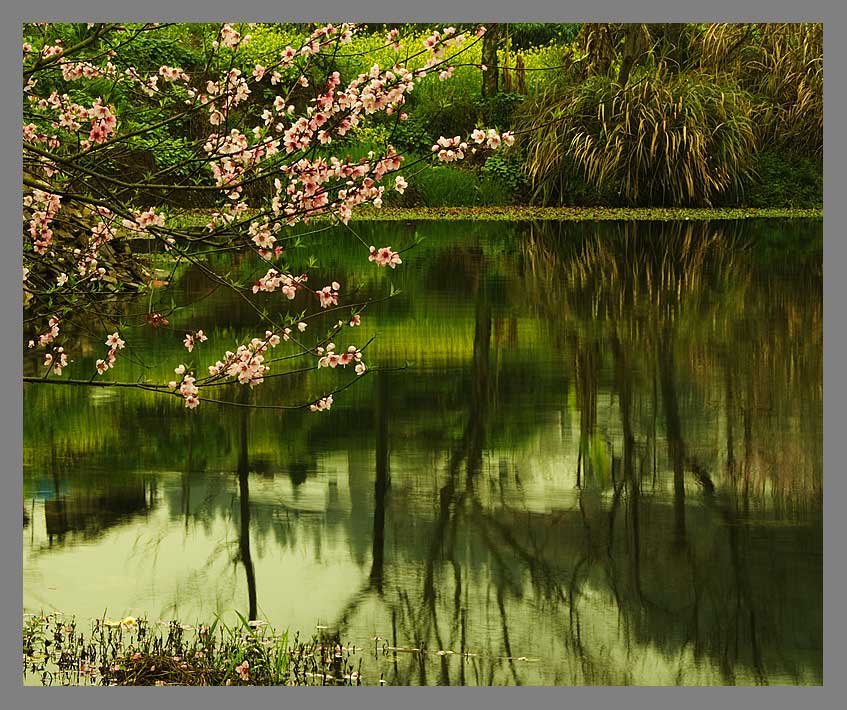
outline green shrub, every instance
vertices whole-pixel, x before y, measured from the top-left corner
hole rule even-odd
[[[500,188],[508,192],[510,196],[509,203],[523,202],[528,189],[528,182],[520,156],[513,152],[503,153],[497,152],[489,156],[486,160],[482,170],[482,175]]]
[[[755,174],[745,192],[739,198],[740,203],[753,207],[777,207],[804,208],[821,206],[823,201],[823,174],[820,159],[797,157],[769,152],[756,156],[755,167]]]
[[[439,136],[433,136],[430,126],[425,118],[413,111],[406,121],[398,121],[392,123],[392,143],[403,150],[424,154],[428,154]]]
[[[480,97],[476,102],[477,107],[477,113],[483,116],[486,126],[505,130],[513,124],[513,117],[516,110],[523,102],[526,97],[520,94],[511,92],[500,92],[493,96],[484,98]]]
[[[408,178],[409,184],[400,206],[452,207],[493,206],[507,205],[511,203],[510,189],[495,177],[440,164]]]

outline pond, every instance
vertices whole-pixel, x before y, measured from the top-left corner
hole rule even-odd
[[[61,611],[83,619],[131,615],[196,623],[238,611],[308,637],[318,633],[361,648],[363,682],[407,685],[822,684],[822,222],[818,220],[747,220],[673,223],[360,223],[356,227],[365,243],[402,248],[421,238],[395,271],[375,268],[355,243],[331,233],[315,253],[319,268],[359,296],[382,297],[393,283],[399,295],[370,309],[338,345],[374,339],[365,353],[373,372],[339,395],[329,413],[248,409],[204,403],[192,412],[175,399],[133,390],[26,385],[24,399],[23,612]],[[147,376],[167,380],[174,365],[194,356],[204,367],[251,330],[256,315],[231,294],[211,290],[196,268],[178,271],[172,288],[199,299],[192,316],[173,314],[173,329],[128,330],[126,357],[113,372],[124,382]],[[267,380],[252,395],[256,404],[297,404],[356,376],[327,369]],[[93,370],[103,344],[80,334],[70,377]],[[188,356],[180,341],[188,328],[203,328],[210,338]],[[214,269],[248,272],[249,266],[226,256],[209,262]],[[142,323],[146,299],[126,306],[127,321]],[[26,355],[25,374],[37,374],[40,363]],[[304,367],[294,359],[273,369]]]

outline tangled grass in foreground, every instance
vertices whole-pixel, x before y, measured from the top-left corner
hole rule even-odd
[[[44,685],[150,686],[158,685],[207,686],[242,685],[274,686],[361,685],[361,657],[356,665],[352,656],[361,649],[344,647],[335,638],[316,638],[302,643],[296,635],[290,643],[287,631],[278,633],[264,621],[248,621],[239,615],[241,624],[232,628],[219,619],[209,626],[192,626],[173,621],[152,622],[131,617],[118,621],[94,619],[89,634],[80,630],[75,619],[56,614],[25,616],[23,627],[23,667],[24,683],[37,679]]]

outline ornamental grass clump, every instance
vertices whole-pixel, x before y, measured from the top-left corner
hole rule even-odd
[[[524,107],[521,120],[525,127],[541,126],[528,134],[525,146],[528,154],[527,171],[538,198],[545,202],[566,188],[568,177],[561,172],[570,168],[596,189],[619,194],[629,203],[674,206],[713,206],[723,194],[740,189],[750,179],[756,146],[755,128],[750,117],[750,102],[747,93],[700,74],[676,74],[660,71],[635,78],[624,87],[608,75],[596,75],[577,85],[555,84]]]
[[[821,158],[823,151],[823,25],[813,23],[762,23],[751,25],[740,25],[732,23],[719,23],[707,26],[698,42],[700,66],[704,71],[732,76],[734,81],[754,97],[755,130],[763,150],[778,151],[789,155]]]

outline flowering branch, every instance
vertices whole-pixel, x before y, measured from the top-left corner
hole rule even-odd
[[[354,37],[354,24],[324,25],[306,34],[299,47],[288,46],[267,63],[250,66],[240,59],[251,38],[245,27],[226,23],[218,27],[202,72],[166,65],[144,72],[128,60],[132,46],[149,33],[167,30],[167,26],[89,25],[87,36],[65,48],[60,36],[39,47],[24,43],[23,204],[23,290],[27,348],[43,351],[44,375],[23,381],[133,387],[180,396],[189,410],[199,406],[201,388],[236,383],[254,388],[267,378],[301,371],[270,373],[272,362],[295,357],[315,358],[315,369],[351,366],[360,377],[371,371],[363,359],[364,347],[335,348],[334,336],[361,323],[361,312],[370,302],[352,304],[340,278],[312,286],[308,269],[294,268],[285,247],[295,226],[327,215],[356,237],[370,263],[393,270],[404,262],[393,247],[368,245],[347,225],[354,210],[366,204],[381,207],[386,189],[402,194],[409,184],[400,172],[405,160],[390,143],[358,160],[337,158],[331,151],[380,113],[404,120],[407,97],[428,76],[449,80],[461,54],[483,35],[482,27],[470,41],[453,27],[432,31],[419,48],[387,68],[376,65],[354,77],[342,77],[338,70],[318,74],[319,60],[331,62]],[[189,264],[216,288],[228,288],[259,317],[264,335],[249,338],[206,366],[210,376],[200,379],[182,363],[173,369],[180,379],[165,383],[121,383],[96,380],[116,367],[131,335],[126,324],[104,322],[106,351],[95,362],[91,379],[57,379],[67,367],[77,367],[68,351],[74,331],[90,326],[90,312],[104,317],[103,299],[150,292],[142,325],[177,334],[189,354],[208,339],[202,328],[166,329],[168,317],[189,304],[173,305],[164,315],[154,309],[155,272],[130,246],[138,238],[158,243],[175,264]],[[469,136],[439,137],[425,163],[454,162],[477,150],[495,150],[513,144],[513,135],[479,128]],[[183,153],[172,164],[138,177],[134,147],[142,139],[165,145],[164,135],[204,123],[202,137],[181,142]],[[200,234],[175,227],[166,201],[177,195],[212,201],[210,219]],[[251,287],[215,270],[206,261],[209,253],[241,252],[257,270]],[[353,312],[310,345],[303,341],[310,318],[344,308]],[[253,300],[259,292],[280,295],[275,304],[281,315],[273,318]],[[302,406],[319,411],[331,408],[333,397],[359,378]],[[386,46],[398,50],[406,38],[394,29],[386,34]],[[62,25],[43,25],[44,35],[60,35]],[[292,351],[271,359],[269,352],[280,346]],[[407,65],[411,58],[427,60],[414,70]]]

